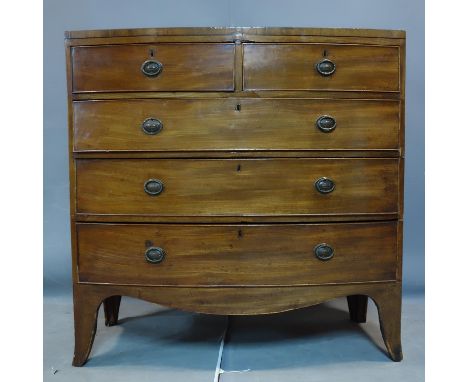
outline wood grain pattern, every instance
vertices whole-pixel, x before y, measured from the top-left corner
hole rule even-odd
[[[129,296],[171,307],[184,310],[210,314],[246,315],[251,314],[268,314],[306,307],[340,297],[359,294],[369,296],[375,303],[378,309],[381,330],[385,345],[392,360],[397,361],[402,361],[400,332],[401,328],[401,283],[391,282],[387,283],[375,283],[290,287],[245,287],[221,288],[147,287],[110,285],[75,284],[74,291],[75,323],[75,347],[74,366],[81,366],[87,361],[96,330],[97,310],[101,301],[110,296],[117,295]]]
[[[209,158],[214,159],[218,158],[223,159],[229,159],[236,158],[240,159],[255,158],[354,158],[400,158],[400,150],[390,149],[346,150],[322,149],[320,150],[239,150],[195,151],[85,151],[73,152],[73,158],[78,159],[182,159],[204,159]]]
[[[76,101],[94,100],[141,99],[156,99],[160,98],[171,99],[188,99],[209,98],[213,99],[224,98],[277,98],[300,99],[317,99],[321,98],[330,99],[352,99],[396,101],[402,99],[401,93],[395,92],[377,92],[318,90],[251,90],[245,91],[226,92],[221,91],[207,92],[202,93],[195,91],[186,92],[186,91],[175,92],[165,91],[148,91],[126,92],[72,93],[71,98]]]
[[[72,271],[72,280],[74,285],[77,281],[78,277],[76,266],[77,262],[77,249],[75,223],[76,202],[75,165],[75,161],[73,155],[73,118],[72,95],[72,75],[71,50],[66,40],[65,45],[66,73],[67,83],[67,122],[68,126],[67,130],[68,142],[68,158],[69,186],[69,202],[70,224],[70,240]]]
[[[71,231],[74,292],[75,343],[74,366],[82,366],[88,358],[95,335],[99,305],[103,303],[107,326],[117,324],[121,296],[131,296],[178,309],[210,314],[267,314],[305,307],[347,295],[351,320],[364,323],[368,297],[376,303],[385,345],[394,362],[402,359],[400,334],[402,261],[405,82],[405,32],[355,29],[233,27],[229,28],[157,28],[67,32],[65,44],[67,65]],[[151,57],[151,48],[155,59],[164,63],[162,75],[149,79],[140,72],[141,63]],[[147,116],[163,119],[164,129],[158,136],[145,136],[139,126]],[[313,248],[320,240],[335,246],[336,256],[326,263],[314,259]],[[339,124],[331,134],[319,133],[314,124],[319,113],[333,115]],[[160,264],[146,264],[143,253],[149,245],[165,247],[168,257]],[[153,198],[143,192],[143,183],[149,178],[160,178],[166,184],[163,194]],[[323,175],[336,181],[336,190],[324,196],[315,190],[313,182]],[[314,65],[325,56],[338,64],[332,77],[321,77]]]
[[[403,47],[405,40],[401,38],[342,36],[344,37],[330,36],[304,35],[283,35],[285,36],[273,35],[247,34],[208,35],[184,35],[164,36],[160,35],[142,36],[112,37],[101,37],[91,38],[69,39],[64,40],[69,47],[78,46],[126,45],[141,44],[159,44],[188,43],[192,44],[213,43],[270,43],[281,44],[290,43],[295,44],[299,43],[318,44],[343,44],[365,46],[395,47],[396,46]]]
[[[301,44],[244,44],[244,90],[339,90],[380,91],[395,92],[399,91],[399,47],[370,47],[347,45]],[[323,59],[325,49],[327,59],[332,60],[336,65],[336,72],[328,77],[320,76],[315,67],[316,63]]]
[[[73,289],[74,323],[75,344],[74,349],[73,366],[81,366],[85,364],[91,351],[94,340],[97,327],[97,320],[99,307],[104,299],[100,293],[94,293],[88,288],[84,288],[80,285],[74,282]]]
[[[224,35],[235,36],[241,38],[245,35],[263,35],[280,37],[287,36],[325,36],[348,37],[348,36],[378,38],[393,38],[398,39],[405,38],[405,31],[400,30],[367,29],[345,28],[308,28],[286,27],[237,27],[189,27],[167,28],[145,28],[123,29],[92,30],[70,31],[65,32],[65,37],[70,39],[91,38],[127,37],[131,36],[135,37],[154,36],[179,36],[183,37],[192,36],[201,36],[205,38],[212,36],[220,36]]]
[[[397,283],[392,287],[386,288],[378,295],[369,295],[374,301],[378,309],[380,325],[384,342],[391,359],[396,362],[400,362],[403,358],[401,342],[401,314],[402,296],[401,283]]]
[[[73,85],[73,92],[128,91],[230,91],[234,90],[234,44],[159,44],[143,45],[115,45],[76,47],[72,47]],[[147,77],[141,71],[141,66],[147,59],[154,59],[163,64],[163,71],[156,77]],[[154,58],[149,54],[152,49],[154,53]]]
[[[230,160],[117,160],[77,160],[77,212],[84,213],[109,214],[193,215],[205,216],[220,215],[277,215],[300,214],[323,215],[337,213],[357,214],[398,212],[398,159],[294,159]],[[149,179],[160,179],[164,184],[164,190],[159,196],[149,196],[144,191],[144,183]],[[314,187],[315,181],[322,177],[332,178],[337,188],[329,194],[320,194]]]
[[[128,100],[73,102],[75,151],[204,151],[293,150],[334,150],[399,149],[399,102],[383,101],[308,99],[231,99],[174,99]],[[163,124],[163,130],[156,135],[145,134],[140,126],[146,118],[158,118]],[[321,132],[316,125],[317,119],[324,115],[332,116],[338,122],[335,130],[329,133]]]
[[[127,225],[79,224],[77,229],[79,250],[79,279],[83,282],[147,285],[198,286],[219,285],[294,285],[395,280],[396,258],[396,222],[384,222],[383,223],[294,225]],[[148,263],[145,258],[145,250],[150,247],[161,247],[166,253],[165,259],[159,264]],[[334,257],[328,261],[319,260],[314,253],[314,247],[324,242],[334,248]]]
[[[321,215],[304,214],[298,215],[276,215],[272,214],[254,215],[167,215],[141,214],[137,215],[125,214],[114,214],[76,213],[75,218],[76,222],[115,223],[176,223],[211,224],[225,223],[229,224],[260,223],[270,224],[277,223],[320,223],[325,221],[330,223],[353,222],[362,222],[385,221],[398,219],[398,212],[390,213],[367,213],[363,214],[349,213],[341,213]]]

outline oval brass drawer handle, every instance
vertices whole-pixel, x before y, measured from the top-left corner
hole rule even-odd
[[[329,245],[325,243],[322,243],[317,245],[314,249],[315,254],[318,259],[323,261],[327,261],[331,259],[334,255],[334,249]]]
[[[164,259],[166,255],[166,253],[163,248],[155,247],[151,247],[146,250],[145,254],[145,258],[147,262],[154,264],[161,263]]]
[[[331,132],[332,131],[336,128],[336,121],[333,117],[326,115],[322,115],[317,119],[316,124],[317,128],[321,131],[327,133]]]
[[[154,196],[158,195],[162,193],[164,189],[164,185],[163,182],[157,179],[150,179],[145,182],[144,187],[144,191],[148,194],[152,196]]]
[[[141,70],[143,74],[149,77],[153,77],[157,76],[161,73],[163,69],[163,64],[155,60],[148,60],[142,63]]]
[[[323,194],[330,193],[335,189],[335,185],[334,181],[330,179],[325,177],[320,177],[322,178],[317,179],[315,183],[315,187],[317,191]]]
[[[155,135],[159,133],[162,129],[163,128],[163,124],[159,119],[155,118],[148,118],[143,121],[143,122],[141,126],[142,129],[145,134],[151,135]]]
[[[316,69],[320,75],[324,76],[328,76],[332,75],[335,71],[336,70],[336,66],[334,62],[328,59],[324,59],[322,60],[316,64]]]

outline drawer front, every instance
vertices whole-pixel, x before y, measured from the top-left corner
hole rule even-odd
[[[345,150],[386,149],[398,149],[399,123],[399,101],[337,100],[311,99],[306,100],[272,99],[155,99],[150,100],[94,101],[73,102],[75,151],[179,151],[254,150],[314,150],[337,149]]]
[[[79,254],[78,258],[79,280],[85,282],[150,285],[288,285],[395,280],[397,222],[385,222],[369,224],[268,225],[147,225],[119,225],[77,224]],[[333,254],[328,260],[323,260],[323,252],[315,248],[321,244],[327,244],[328,255]],[[161,261],[156,263],[149,263],[146,256],[152,261]]]
[[[398,213],[398,159],[277,159],[235,160],[176,160],[155,159],[149,160],[85,159],[76,161],[77,179],[77,212],[91,214],[114,214],[176,216],[229,216],[258,215],[272,216],[283,215],[308,215],[390,213]],[[319,183],[322,193],[317,190],[316,183],[322,177],[330,178],[334,183],[335,190],[331,191],[333,184],[327,181]]]
[[[72,48],[73,82],[73,92],[140,91],[232,91],[234,87],[234,44],[160,44],[148,45],[141,44],[137,45],[117,45],[76,47]],[[162,65],[160,72],[154,66],[143,68],[145,61],[156,61]]]
[[[394,92],[399,91],[399,47],[393,47],[308,44],[245,44],[244,49],[244,90],[298,90],[371,91]],[[332,61],[329,66],[322,66],[322,72],[329,73],[334,69],[334,73],[327,75],[321,75],[317,69],[317,64],[325,59]]]

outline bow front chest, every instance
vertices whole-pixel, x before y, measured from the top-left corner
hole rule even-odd
[[[351,321],[365,322],[368,297],[377,304],[382,334],[391,360],[402,360],[400,340],[404,135],[404,82],[405,32],[399,31],[344,29],[253,28],[176,28],[66,32],[66,47],[68,84],[70,177],[75,333],[74,365],[83,366],[89,355],[95,333],[98,310],[103,303],[107,326],[117,324],[121,295],[131,296],[183,310],[222,315],[263,314],[295,309],[347,296]]]

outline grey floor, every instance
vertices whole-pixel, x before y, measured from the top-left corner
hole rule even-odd
[[[400,363],[391,362],[386,356],[378,324],[378,317],[374,304],[370,303],[367,323],[360,325],[349,322],[345,298],[301,310],[266,316],[232,317],[223,353],[221,368],[227,371],[220,376],[220,382],[295,381],[372,382],[397,381],[407,381],[416,382],[424,380],[424,295],[411,295],[404,298],[403,307],[402,337],[404,360]],[[227,323],[226,317],[186,313],[128,298],[123,298],[121,309],[121,324],[109,328],[104,326],[102,311],[100,312],[97,333],[90,359],[84,367],[76,368],[71,366],[73,350],[73,320],[71,295],[49,295],[44,298],[44,381],[114,381],[174,381],[213,382],[221,338]]]

